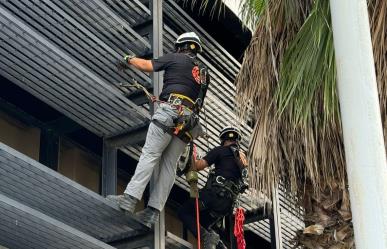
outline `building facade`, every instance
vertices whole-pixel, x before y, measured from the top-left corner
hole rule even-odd
[[[206,98],[201,123],[210,137],[196,141],[202,154],[218,144],[217,135],[224,126],[234,123],[242,128],[244,139],[242,145],[247,150],[249,136],[252,129],[248,124],[236,121],[234,100],[235,88],[233,81],[239,69],[244,47],[248,44],[251,34],[243,28],[238,19],[230,10],[225,9],[223,18],[211,18],[209,13],[202,13],[179,1],[163,1],[162,19],[154,20],[152,13],[152,1],[131,0],[127,1],[105,0],[81,1],[77,0],[55,1],[0,1],[0,215],[0,245],[9,248],[129,248],[189,248],[196,243],[192,236],[177,218],[176,211],[188,196],[188,186],[183,178],[178,177],[167,204],[164,215],[156,231],[149,231],[121,212],[118,207],[103,198],[108,194],[122,193],[134,170],[141,150],[150,116],[150,105],[144,94],[136,88],[121,88],[120,84],[136,81],[150,90],[154,90],[151,76],[136,70],[121,73],[116,70],[115,63],[125,54],[130,52],[145,58],[152,58],[155,33],[154,23],[162,22],[161,38],[163,53],[174,51],[174,41],[179,34],[188,31],[195,31],[203,41],[204,53],[198,58],[209,67],[213,79]],[[278,195],[276,219],[269,219],[259,216],[259,211],[265,199],[247,193],[241,200],[241,205],[247,212],[245,228],[246,232],[247,248],[277,248],[282,243],[282,248],[291,248],[290,240],[295,230],[303,225],[288,198],[282,194]],[[236,248],[232,233],[232,216],[218,226],[223,239],[230,248]],[[203,185],[207,172],[203,172],[199,184]],[[138,208],[142,208],[147,198],[147,194]]]

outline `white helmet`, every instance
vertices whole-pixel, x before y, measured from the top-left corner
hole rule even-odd
[[[198,47],[197,51],[200,53],[202,52],[202,48],[201,41],[197,34],[194,32],[188,32],[182,34],[176,39],[175,43],[175,47],[178,47],[183,44],[188,43],[193,43],[197,45]]]
[[[227,126],[220,132],[219,137],[222,143],[225,140],[231,140],[240,141],[241,139],[241,134],[238,128],[237,128],[233,126]]]

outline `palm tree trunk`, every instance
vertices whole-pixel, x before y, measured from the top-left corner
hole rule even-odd
[[[350,249],[354,248],[353,228],[351,220],[351,216],[349,198],[349,194],[347,190],[341,190],[338,185],[332,189],[328,188],[317,196],[313,191],[313,186],[308,185],[304,197],[305,221],[306,229],[297,232],[297,236],[294,241],[296,246],[300,246],[304,248],[313,249]]]

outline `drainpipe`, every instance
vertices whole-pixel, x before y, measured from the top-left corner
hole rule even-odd
[[[368,15],[366,0],[330,0],[338,81],[338,88],[342,121],[347,170],[356,246],[357,249],[387,249],[387,176],[386,151],[384,143],[374,64]]]

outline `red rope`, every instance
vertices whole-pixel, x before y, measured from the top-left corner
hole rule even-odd
[[[198,249],[202,248],[201,247],[200,229],[200,225],[199,208],[199,199],[197,195],[195,199],[196,205],[196,214],[197,232],[197,237]],[[193,160],[196,160],[197,154],[196,146],[197,145],[193,144]]]
[[[197,196],[196,198],[196,214],[197,230],[197,237],[198,249],[202,248],[201,247],[200,231],[200,227],[199,210],[199,200]]]
[[[237,248],[240,249],[245,249],[246,247],[246,243],[244,237],[244,233],[243,226],[245,218],[244,214],[244,210],[242,208],[238,208],[236,209],[235,218],[234,231],[234,235],[237,239]]]

